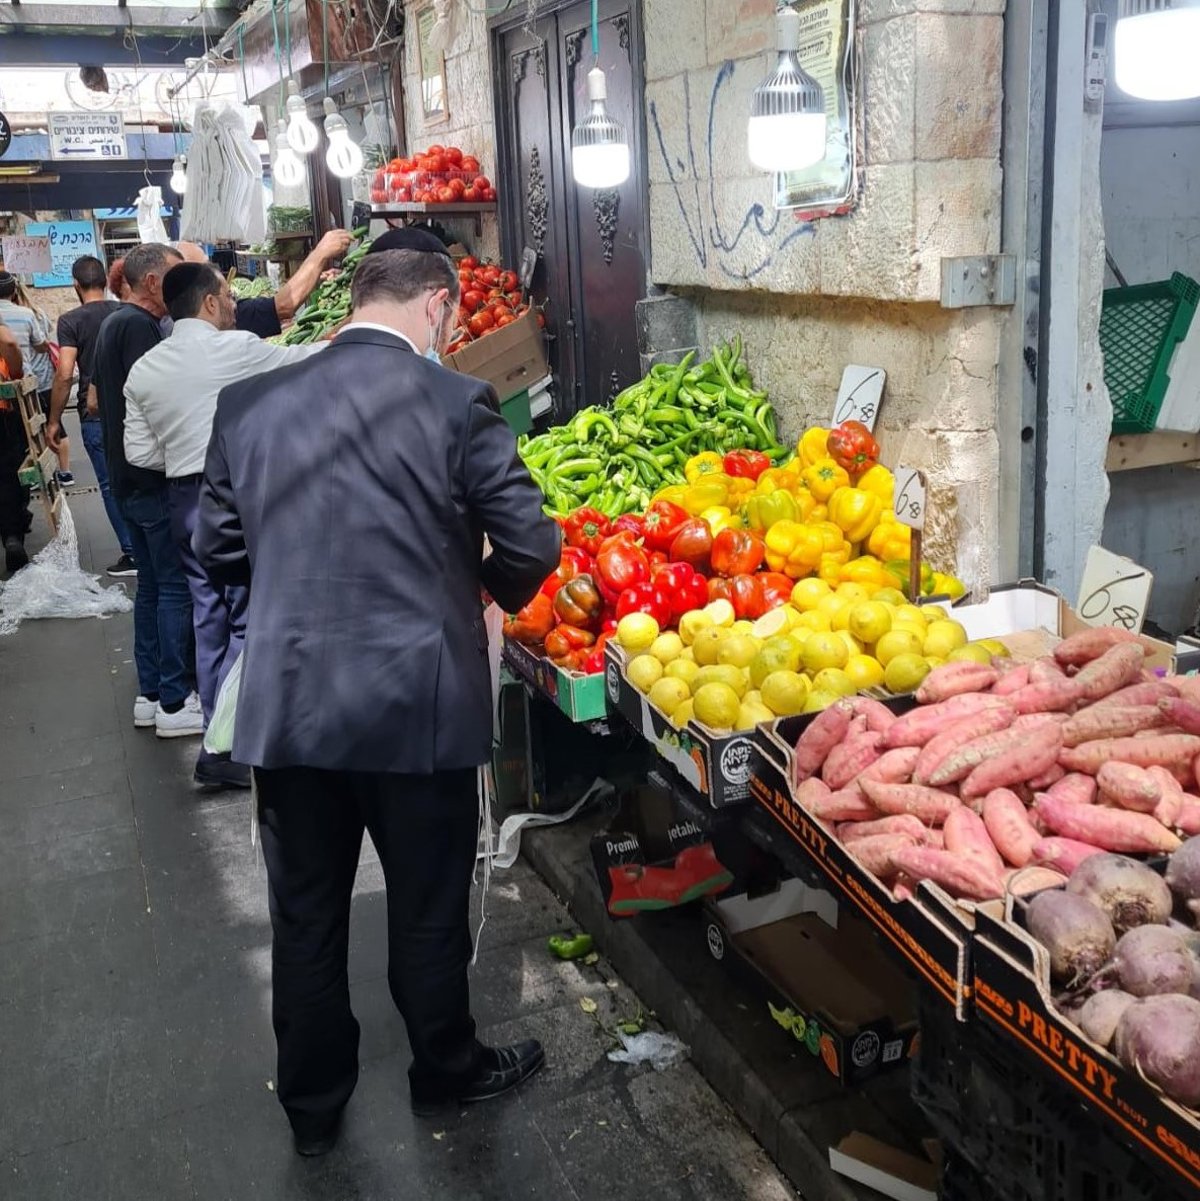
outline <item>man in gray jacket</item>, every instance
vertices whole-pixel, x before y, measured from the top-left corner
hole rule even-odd
[[[251,587],[233,758],[254,767],[273,930],[273,1010],[278,1049],[277,1090],[302,1154],[322,1154],[335,1142],[340,1115],[356,1083],[359,1028],[349,1004],[346,958],[350,901],[364,827],[378,850],[388,887],[390,988],[410,1034],[412,1107],[419,1115],[499,1095],[538,1070],[544,1055],[538,1042],[489,1049],[476,1040],[468,997],[469,895],[478,834],[477,768],[491,756],[492,704],[481,588],[509,612],[527,603],[559,560],[560,536],[522,462],[489,385],[440,367],[458,305],[458,275],[445,252],[389,249],[363,259],[353,282],[351,321],[322,355],[223,389],[218,402],[193,542],[197,556],[217,580]]]

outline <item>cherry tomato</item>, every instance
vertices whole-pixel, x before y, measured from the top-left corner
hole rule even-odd
[[[470,312],[473,313],[477,311],[483,306],[485,299],[484,295],[476,289],[472,288],[464,291],[461,298],[462,306]]]
[[[506,270],[501,273],[499,285],[502,290],[506,292],[512,292],[518,288],[519,284],[519,279],[516,273],[510,270]]]
[[[516,319],[512,313],[508,312],[503,312],[496,319],[496,328],[502,328],[513,323]]]

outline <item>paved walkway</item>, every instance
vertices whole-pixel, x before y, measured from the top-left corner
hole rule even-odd
[[[269,1017],[269,937],[263,867],[251,843],[249,801],[241,793],[202,799],[189,783],[195,740],[160,741],[133,726],[132,618],[30,623],[0,642],[0,1196],[9,1201],[250,1201],[471,1199],[783,1201],[795,1195],[741,1126],[688,1064],[660,1074],[608,1063],[606,1026],[638,1014],[639,1002],[605,965],[561,965],[545,954],[546,936],[569,927],[565,912],[524,864],[495,877],[472,997],[483,1036],[492,1042],[537,1036],[548,1046],[548,1067],[517,1095],[436,1124],[414,1120],[407,1108],[405,1032],[386,990],[383,879],[368,841],[356,888],[351,939],[351,995],[362,1026],[362,1072],[338,1148],[323,1161],[302,1161],[292,1152],[285,1118],[271,1091],[275,1056]],[[84,567],[99,570],[117,554],[97,493],[84,491],[71,497]],[[74,466],[82,489],[92,481],[82,452]]]

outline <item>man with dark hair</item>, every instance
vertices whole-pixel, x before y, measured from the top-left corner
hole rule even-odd
[[[192,688],[192,620],[190,595],[180,556],[171,532],[165,475],[161,471],[130,465],[124,453],[125,383],[135,363],[162,340],[159,322],[166,312],[161,288],[167,271],[181,260],[178,252],[162,244],[146,243],[131,250],[124,260],[125,278],[130,290],[129,300],[104,320],[96,341],[93,384],[101,419],[110,486],[129,529],[138,576],[134,615],[135,639],[134,654],[140,689],[134,708],[134,726],[152,728],[163,738],[203,734],[203,718],[199,701]],[[188,382],[181,379],[176,384],[185,389]]]
[[[346,964],[350,902],[364,828],[378,850],[387,883],[390,992],[407,1025],[414,1060],[409,1071],[413,1110],[421,1115],[497,1096],[529,1077],[544,1061],[540,1043],[488,1048],[476,1040],[466,975],[471,952],[468,906],[480,822],[477,771],[490,757],[493,716],[481,587],[509,612],[527,603],[559,558],[560,539],[488,384],[440,367],[457,311],[459,279],[447,255],[397,249],[364,257],[352,282],[353,319],[315,359],[225,389],[219,397],[194,538],[195,553],[217,579],[252,585],[233,756],[254,766],[273,935],[273,1017],[278,1049],[277,1089],[302,1155],[328,1152],[357,1079],[359,1027],[350,1007]]]
[[[120,308],[120,302],[106,299],[106,274],[103,262],[92,256],[82,256],[72,266],[73,286],[81,305],[59,316],[57,327],[57,337],[60,349],[51,396],[47,438],[56,449],[62,435],[62,417],[69,399],[74,375],[78,369],[77,406],[83,443],[93,467],[109,521],[121,550],[120,558],[106,570],[111,577],[136,576],[129,532],[110,487],[104,449],[103,431],[99,418],[87,413],[87,393],[92,380],[96,341],[100,327],[106,317]]]
[[[132,466],[165,471],[172,531],[191,593],[196,652],[196,682],[206,725],[211,718],[219,687],[242,649],[249,591],[243,586],[226,586],[213,580],[191,550],[205,455],[211,435],[218,394],[225,386],[309,358],[325,346],[285,347],[268,344],[253,334],[234,330],[235,302],[225,277],[212,264],[183,262],[169,269],[163,281],[163,300],[174,323],[171,336],[142,356],[130,372],[124,388],[126,407],[124,433],[125,458]],[[232,762],[229,755],[211,755],[202,748],[195,769],[194,780],[204,787],[249,787],[249,767]]]

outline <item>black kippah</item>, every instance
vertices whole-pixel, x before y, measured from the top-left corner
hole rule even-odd
[[[433,234],[421,229],[406,227],[397,229],[390,229],[373,241],[368,254],[392,250],[404,250],[438,254],[450,258],[448,248]]]

